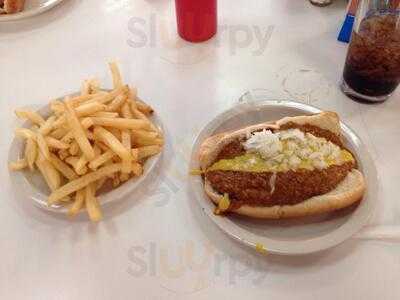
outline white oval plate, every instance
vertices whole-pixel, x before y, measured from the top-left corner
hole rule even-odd
[[[0,14],[0,22],[13,21],[19,20],[34,16],[42,13],[52,8],[63,1],[65,0],[26,0],[25,6],[24,10],[18,13],[12,14]]]
[[[23,197],[32,200],[33,204],[43,209],[54,212],[61,213],[66,213],[68,210],[68,206],[57,205],[47,206],[47,198],[50,193],[50,191],[47,185],[41,176],[38,171],[32,172],[28,170],[24,170],[22,171],[10,171],[10,177],[12,185],[18,197]],[[99,201],[103,207],[109,203],[113,202],[120,199],[133,192],[148,177],[158,164],[163,153],[161,153],[148,159],[143,166],[143,173],[141,177],[133,178],[122,184],[118,187],[98,196]],[[23,157],[24,145],[24,140],[16,137],[12,142],[9,154],[9,161],[15,161]],[[163,133],[163,128],[162,123],[155,111],[151,119],[155,126]],[[38,110],[39,115],[46,117],[50,114],[50,109],[48,105]],[[29,122],[25,122],[21,127],[29,128],[32,124]],[[71,94],[71,96],[75,96],[77,94]]]
[[[367,222],[375,208],[377,199],[378,182],[377,173],[373,162],[365,146],[357,135],[345,124],[341,123],[343,137],[347,147],[354,153],[359,163],[359,168],[366,177],[367,185],[367,192],[363,199],[357,207],[352,207],[336,212],[310,217],[286,220],[258,220],[232,214],[223,217],[214,215],[214,205],[204,193],[202,177],[198,176],[190,176],[190,185],[201,208],[225,233],[244,244],[254,248],[258,244],[262,244],[268,252],[285,255],[296,255],[312,253],[333,247],[349,238],[360,230]],[[196,139],[191,158],[190,169],[199,169],[197,154],[201,143],[208,137],[214,134],[237,129],[253,124],[269,121],[277,120],[283,117],[317,113],[322,111],[318,108],[291,101],[261,101],[252,103],[242,103],[219,115],[204,128]]]

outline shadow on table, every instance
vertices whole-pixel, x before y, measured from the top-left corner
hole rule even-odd
[[[27,32],[38,29],[47,25],[53,22],[63,18],[68,15],[70,11],[76,7],[79,1],[77,0],[66,0],[57,5],[49,10],[41,14],[24,19],[16,21],[4,22],[0,23],[0,34],[13,33]]]

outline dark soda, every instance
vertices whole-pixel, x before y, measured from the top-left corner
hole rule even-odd
[[[358,32],[353,32],[345,64],[343,76],[345,83],[354,91],[359,94],[371,97],[377,97],[390,95],[396,88],[400,82],[400,21],[398,13],[387,13],[383,14],[375,13],[363,19],[359,27]]]

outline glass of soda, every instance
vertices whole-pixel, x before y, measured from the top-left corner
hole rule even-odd
[[[357,100],[369,102],[380,102],[389,98],[400,82],[400,13],[398,0],[360,0],[358,8],[356,18],[343,72],[343,78],[341,86],[342,91],[348,96]]]

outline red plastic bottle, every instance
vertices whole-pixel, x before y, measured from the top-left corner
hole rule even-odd
[[[184,39],[191,42],[201,42],[209,39],[215,35],[217,30],[217,0],[175,0],[178,31],[179,35]]]

